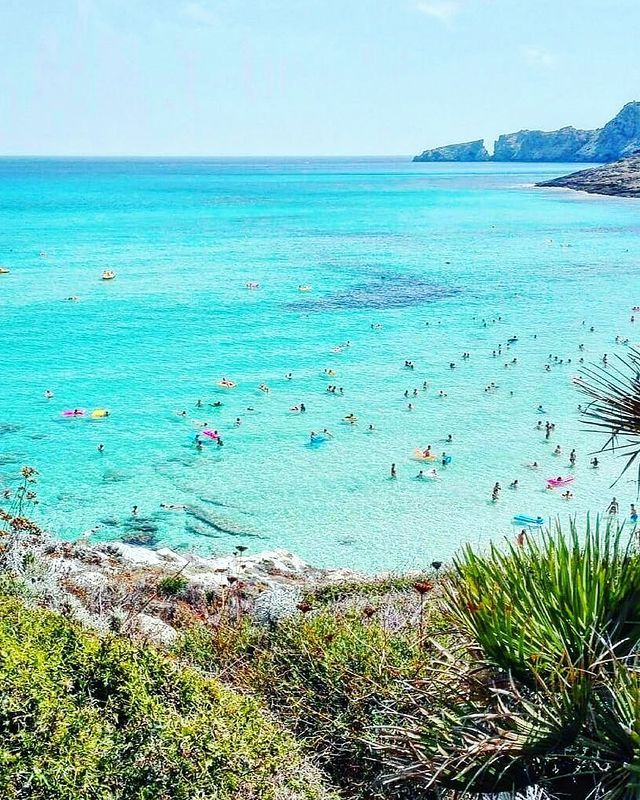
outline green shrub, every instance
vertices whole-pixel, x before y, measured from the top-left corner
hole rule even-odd
[[[430,657],[420,638],[418,626],[396,633],[390,631],[368,611],[343,613],[322,607],[318,610],[283,621],[275,630],[260,629],[245,619],[240,625],[214,629],[199,627],[186,632],[179,648],[182,656],[258,694],[295,734],[308,750],[317,755],[320,765],[341,788],[345,797],[401,797],[405,792],[382,792],[379,781],[384,769],[380,756],[370,745],[375,726],[384,721],[387,705],[403,708],[406,683],[418,681],[424,674],[424,664]],[[406,797],[419,798],[413,792]]]
[[[175,596],[181,594],[188,587],[188,580],[180,574],[167,576],[160,580],[158,584],[158,589],[160,593],[166,596]]]
[[[635,535],[610,523],[603,528],[597,522],[580,534],[573,522],[567,536],[559,525],[552,531],[529,537],[522,547],[491,548],[488,554],[478,554],[468,547],[455,562],[455,572],[445,586],[446,608],[467,638],[466,659],[461,660],[459,652],[445,652],[432,663],[427,681],[411,689],[412,708],[394,709],[393,722],[383,733],[385,755],[393,769],[388,779],[395,785],[416,791],[433,788],[463,792],[465,797],[542,788],[552,797],[575,800],[633,800],[640,796],[640,557],[635,548]]]
[[[101,638],[85,633],[56,613],[26,608],[16,597],[1,597],[0,608],[0,795],[7,800],[175,800],[245,800],[291,798],[311,800],[326,796],[313,773],[306,770],[293,741],[262,715],[258,702],[178,665],[149,648],[141,649],[122,637]]]

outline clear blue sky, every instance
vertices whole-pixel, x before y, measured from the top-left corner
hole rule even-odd
[[[496,135],[522,128],[596,127],[608,120],[627,100],[640,99],[640,0],[0,0],[0,154],[177,154],[192,155],[411,154],[431,146]]]

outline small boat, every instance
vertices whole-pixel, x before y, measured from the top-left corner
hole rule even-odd
[[[116,277],[116,273],[112,270],[104,270],[101,276],[101,280],[112,280]]]
[[[9,274],[10,272],[10,270],[8,268],[0,266],[0,274]]]

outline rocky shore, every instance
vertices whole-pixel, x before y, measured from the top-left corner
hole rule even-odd
[[[360,574],[348,569],[317,569],[287,550],[272,550],[250,555],[240,553],[208,558],[189,553],[179,553],[168,548],[155,549],[118,542],[91,544],[84,541],[64,542],[40,531],[5,532],[0,568],[0,575],[17,580],[34,602],[64,613],[97,632],[113,630],[125,631],[163,646],[171,646],[179,635],[172,623],[178,614],[200,616],[219,600],[232,603],[268,617],[274,605],[281,617],[284,606],[295,610],[304,590],[336,582],[362,579]],[[175,578],[179,580],[180,591],[175,591]]]
[[[536,187],[549,188],[565,188],[597,194],[634,198],[640,196],[640,152],[609,164],[580,171],[548,181],[537,183]]]

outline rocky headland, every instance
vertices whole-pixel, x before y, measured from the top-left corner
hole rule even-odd
[[[568,126],[555,131],[526,130],[500,135],[494,144],[493,156],[489,154],[482,140],[429,149],[414,157],[414,162],[465,161],[529,162],[588,162],[605,163],[626,157],[640,149],[640,101],[634,101],[626,104],[616,116],[602,127],[594,130],[583,130]]]
[[[538,187],[550,187],[565,188],[597,194],[625,197],[640,197],[640,152],[608,164],[583,170],[564,176],[535,184]]]

